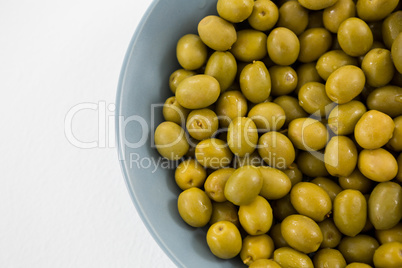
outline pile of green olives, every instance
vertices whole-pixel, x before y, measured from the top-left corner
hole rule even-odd
[[[154,138],[156,148],[162,157],[179,162],[173,178],[181,192],[177,200],[178,212],[184,222],[194,228],[205,227],[206,244],[214,255],[222,259],[237,258],[250,268],[295,267],[402,267],[402,2],[395,0],[217,0],[217,13],[206,16],[198,23],[197,34],[189,33],[177,40],[176,55],[180,68],[174,71],[169,78],[169,87],[173,95],[166,100],[163,109],[164,121],[155,129]]]

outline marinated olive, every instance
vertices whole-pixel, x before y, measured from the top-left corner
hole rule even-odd
[[[263,159],[269,166],[274,167],[280,169],[285,169],[289,167],[293,162],[295,158],[295,150],[292,143],[289,138],[279,132],[272,131],[266,133],[261,136],[258,142],[258,151],[260,155]]]
[[[402,254],[401,256],[402,248],[402,243],[398,242],[391,242],[383,244],[379,247],[378,247],[374,254],[373,258],[374,266],[377,267],[402,267]]]
[[[242,243],[241,235],[237,227],[233,223],[226,221],[222,221],[215,223],[209,227],[206,238],[208,246],[213,254],[218,257],[224,259],[229,259],[234,257],[238,255],[241,251]]]
[[[260,61],[256,61],[247,65],[242,71],[240,75],[240,87],[242,92],[247,99],[253,103],[257,103],[265,101],[269,97],[271,90],[271,80],[269,72],[264,63]]]
[[[259,130],[268,131],[277,130],[281,129],[285,122],[286,118],[285,112],[283,108],[279,105],[275,103],[271,102],[264,102],[258,104],[251,108],[248,114],[248,117],[253,120],[256,126]]]
[[[221,91],[222,92],[228,89],[233,83],[236,76],[237,70],[237,65],[236,60],[232,54],[228,51],[224,52],[216,51],[210,57],[207,62],[205,70],[205,74],[214,77],[219,83]]]
[[[161,155],[166,158],[170,160],[177,160],[184,156],[187,152],[189,148],[189,145],[186,138],[184,129],[175,123],[166,121],[161,123],[155,130],[154,139],[156,148]]]
[[[240,254],[241,260],[242,258],[243,263],[249,266],[256,261],[260,259],[268,259],[272,256],[274,249],[274,243],[271,237],[265,234],[254,236],[249,235],[243,239],[242,248]]]
[[[341,252],[335,249],[333,249],[326,248],[320,250],[314,255],[313,259],[313,263],[315,268],[325,268],[329,267],[338,268],[344,268],[346,265],[346,261],[344,257],[341,253]]]
[[[244,29],[246,30],[241,30],[237,32],[237,39],[230,50],[233,54],[236,59],[242,61],[247,62],[251,62],[255,60],[260,60],[267,55],[267,48],[266,50],[267,42],[267,35],[263,32],[251,29]]]
[[[299,36],[300,46],[300,52],[298,58],[300,62],[306,63],[315,61],[322,55],[331,47],[332,41],[332,37],[329,31],[324,28],[312,28],[305,31]]]
[[[323,235],[323,240],[321,244],[320,248],[333,248],[337,247],[340,242],[342,238],[342,234],[338,229],[334,223],[333,219],[332,218],[328,218],[323,221],[318,223],[319,226]]]
[[[198,188],[193,187],[183,191],[179,196],[177,203],[179,213],[182,219],[189,225],[193,227],[202,227],[206,225],[209,221],[211,217],[212,213],[212,204],[205,192]]]
[[[343,21],[338,28],[337,37],[339,44],[344,52],[349,55],[354,57],[363,55],[368,52],[372,45],[373,41],[373,35],[367,23],[362,20],[358,18],[349,18]]]
[[[318,73],[322,79],[327,80],[330,75],[336,70],[341,67],[347,65],[357,65],[357,61],[355,58],[348,55],[344,52],[341,50],[331,50],[321,55],[316,64],[316,68]],[[344,0],[339,0],[338,3],[343,1]],[[350,1],[352,0],[348,0],[346,1]]]
[[[241,117],[246,115],[248,110],[247,101],[243,94],[239,91],[228,91],[223,93],[222,93],[217,102],[216,107],[216,113],[218,117],[219,121],[219,125],[222,127],[228,127],[230,123],[233,119],[237,117]]]
[[[356,166],[358,158],[358,154],[357,149],[353,141],[349,138],[345,136],[334,136],[328,143],[325,149],[324,158],[325,165],[329,173],[333,176],[349,176],[354,170]]]
[[[237,39],[236,31],[233,25],[229,22],[217,16],[214,15],[210,15],[205,17],[199,22],[198,27],[198,33],[202,41],[209,47],[215,50],[220,51],[224,51],[230,49]]]
[[[269,200],[279,199],[283,197],[288,194],[291,188],[291,182],[288,176],[283,172],[277,169],[265,166],[262,166],[259,168],[262,176],[263,182],[262,189],[261,187],[260,195]]]
[[[282,248],[277,248],[274,252],[274,261],[278,263],[281,267],[297,267],[310,268],[314,268],[313,262],[312,261],[309,256],[305,254],[291,248],[287,247],[280,247]]]
[[[219,202],[223,202],[227,200],[225,196],[224,195],[224,191],[225,185],[230,176],[232,175],[235,170],[236,169],[230,168],[225,168],[223,169],[219,169],[213,172],[209,175],[205,181],[204,186],[205,191],[209,198],[214,201]]]
[[[217,222],[222,221],[228,221],[234,224],[238,227],[240,226],[239,220],[238,217],[238,211],[237,207],[230,202],[228,201],[224,201],[226,202],[213,202],[212,205],[212,214],[209,223],[211,225]]]
[[[186,78],[192,76],[196,74],[196,72],[183,69],[178,69],[171,74],[169,78],[169,86],[172,92],[175,94],[177,86],[181,83],[180,82]]]
[[[179,64],[186,70],[195,70],[201,68],[205,64],[207,57],[207,48],[205,44],[204,44],[199,36],[194,34],[187,34],[180,38],[177,44],[176,49],[176,53]]]
[[[267,31],[273,28],[278,20],[279,14],[277,6],[270,0],[255,0],[253,10],[248,19],[250,26],[257,30],[263,31]]]
[[[387,85],[388,86],[381,87],[374,90],[368,95],[367,100],[367,107],[370,109],[379,111],[384,113],[390,116],[390,117],[394,117],[402,115],[402,88],[397,86]]]
[[[355,126],[359,120],[367,110],[364,104],[356,100],[351,101],[337,106],[330,112],[328,119],[328,125],[333,132],[337,135],[348,135],[353,133],[355,129]]]
[[[271,31],[268,37],[267,42],[267,47],[269,56],[273,62],[279,65],[290,65],[294,63],[297,59],[300,51],[300,43],[298,38],[295,33],[288,29],[283,27],[278,27]]]
[[[193,159],[189,159],[184,161],[179,164],[175,171],[175,180],[177,185],[183,190],[193,187],[198,187],[198,188],[202,187],[206,178],[206,172],[204,168],[197,162]]]
[[[256,196],[252,202],[246,205],[240,205],[238,214],[239,216],[239,220],[241,225],[248,234],[253,235],[259,235],[264,234],[269,231],[272,225],[273,221],[273,216],[272,209],[268,201],[264,198],[260,196]]]
[[[195,156],[197,161],[202,165],[207,168],[217,169],[222,168],[227,166],[231,163],[233,156],[230,150],[225,142],[219,139],[213,138],[211,139],[207,139],[202,141],[197,144],[195,151]]]
[[[298,93],[299,101],[300,106],[307,112],[317,117],[323,117],[331,111],[336,104],[327,96],[326,90],[326,86],[324,84],[317,82],[308,82],[303,85],[300,89]]]
[[[279,104],[277,105],[281,106],[285,113],[285,124],[283,125],[288,125],[291,121],[297,118],[305,117],[309,116],[308,115],[300,105],[298,100],[295,98],[291,96],[285,95],[278,97],[274,100],[274,103]]]
[[[212,110],[208,109],[201,109],[199,110],[194,110],[189,114],[187,118],[186,127],[189,133],[194,139],[201,140],[207,139],[212,137],[214,133],[218,130],[218,124],[219,126],[217,115]]]
[[[320,121],[310,118],[298,118],[290,122],[288,128],[288,136],[291,141],[296,148],[307,151],[317,151],[322,149],[326,146],[328,139],[328,132],[326,128]]]
[[[355,16],[356,10],[355,3],[351,0],[338,0],[335,4],[331,6],[324,9],[323,16],[323,23],[326,29],[327,29],[333,33],[337,33],[339,27],[342,22],[347,19]]]
[[[308,10],[302,6],[300,4],[298,1],[289,1],[280,6],[279,11],[279,19],[276,27],[284,27],[289,29],[293,31],[296,35],[300,35],[306,28],[308,24],[309,14]]]
[[[163,115],[165,120],[173,122],[179,125],[181,125],[185,122],[189,112],[189,110],[183,107],[177,102],[176,97],[172,96],[172,97],[168,98],[165,103],[163,107]]]
[[[366,177],[374,181],[381,182],[389,181],[395,177],[398,171],[398,164],[394,156],[389,152],[384,149],[380,148],[378,149],[368,150],[366,149],[360,152],[358,159],[358,167],[362,174]]]
[[[220,17],[224,19],[233,23],[238,23],[243,21],[247,19],[251,14],[252,13],[254,4],[254,0],[218,0],[217,3],[217,11]]]
[[[359,262],[368,264],[372,264],[372,261],[375,250],[379,247],[378,241],[374,238],[370,236],[362,234],[352,237],[344,237],[341,241],[338,247],[339,250],[348,263],[355,262]]]
[[[296,71],[291,67],[289,66],[280,66],[276,65],[269,68],[269,71],[271,79],[271,94],[275,96],[285,95],[291,93],[294,89],[295,91],[298,81],[298,79]]]

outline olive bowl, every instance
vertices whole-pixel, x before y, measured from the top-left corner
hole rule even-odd
[[[206,228],[194,228],[189,226],[181,219],[177,209],[177,200],[180,190],[174,179],[174,169],[178,163],[164,159],[158,154],[153,143],[153,134],[157,125],[163,121],[162,106],[164,102],[172,93],[169,88],[169,76],[175,70],[180,68],[176,58],[176,43],[181,36],[190,33],[197,33],[198,22],[207,15],[216,14],[216,0],[154,0],[149,7],[139,24],[128,47],[121,71],[117,90],[115,120],[118,155],[123,175],[131,198],[139,214],[148,230],[162,249],[178,267],[244,267],[240,259],[224,260],[219,259],[210,252],[206,242]]]

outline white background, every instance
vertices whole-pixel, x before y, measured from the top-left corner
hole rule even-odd
[[[114,141],[113,109],[119,73],[127,47],[137,25],[152,0],[62,0],[41,0],[33,1],[1,0],[0,5],[0,109],[1,115],[0,174],[0,267],[25,267],[175,267],[152,238],[141,221],[130,199],[121,174]],[[81,103],[87,103],[97,109],[80,111],[72,118],[71,129],[77,139],[86,142],[97,141],[97,148],[83,149],[72,145],[65,136],[65,119],[71,109]]]

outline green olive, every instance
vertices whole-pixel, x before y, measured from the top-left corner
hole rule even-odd
[[[283,220],[287,217],[293,214],[299,214],[293,206],[290,199],[290,194],[288,194],[283,197],[272,202],[273,208],[273,212],[275,219],[282,221]]]
[[[323,221],[318,223],[319,226],[323,235],[323,240],[321,244],[320,248],[333,248],[337,247],[340,242],[342,238],[342,234],[338,229],[335,224],[332,218],[328,218]]]
[[[232,175],[235,170],[236,169],[230,168],[222,168],[224,169],[219,169],[213,172],[209,175],[205,181],[204,186],[205,191],[209,198],[214,201],[219,202],[223,202],[227,200],[225,196],[224,195],[224,191],[225,185],[230,176]]]
[[[274,249],[274,243],[271,237],[265,234],[254,236],[249,235],[243,239],[242,248],[240,254],[241,260],[242,258],[243,263],[249,266],[257,260],[262,259],[268,259],[272,256]]]
[[[402,116],[399,116],[393,119],[395,126],[392,138],[389,141],[387,145],[393,150],[396,152],[398,152],[402,151]]]
[[[314,255],[313,259],[313,263],[315,268],[326,268],[330,267],[337,268],[344,268],[346,265],[346,261],[344,257],[341,253],[341,252],[335,249],[333,249],[326,248],[320,250]]]
[[[242,243],[241,235],[237,227],[232,223],[228,221],[222,221],[215,223],[209,227],[206,237],[207,243],[212,253],[216,256],[222,259],[230,259],[238,255],[241,251]]]
[[[279,105],[275,103],[271,102],[264,102],[258,104],[251,108],[248,114],[248,117],[253,120],[256,126],[259,130],[268,131],[277,130],[281,129],[285,122],[286,117],[284,109]]]
[[[247,99],[252,102],[255,103],[263,102],[265,100],[269,97],[271,90],[271,81],[269,72],[264,63],[260,61],[256,61],[247,65],[242,71],[240,75],[240,87],[242,92]]]
[[[163,115],[165,120],[173,122],[179,125],[181,125],[185,122],[189,112],[189,110],[181,106],[177,101],[175,96],[172,96],[166,100],[164,105],[163,108]]]
[[[154,135],[154,139],[156,148],[160,154],[164,157],[169,160],[178,160],[186,154],[189,149],[189,145],[187,141],[184,129],[178,125],[172,122],[165,121],[160,124],[156,129]]]
[[[337,33],[339,27],[342,22],[347,19],[351,17],[355,17],[356,11],[355,3],[351,0],[338,0],[335,4],[331,6],[324,9],[323,16],[323,23],[326,29],[333,33]]]
[[[298,93],[299,101],[300,106],[307,112],[310,114],[313,114],[318,117],[324,117],[335,105],[332,100],[328,97],[326,92],[325,85],[321,83],[317,82],[308,82],[303,85],[300,89]]]
[[[369,51],[373,43],[373,35],[369,27],[366,22],[358,18],[353,17],[345,20],[341,23],[338,29],[337,37],[339,44],[344,52],[349,55],[354,57],[363,55]]]
[[[306,8],[312,10],[319,10],[324,9],[331,6],[335,4],[338,0],[299,0],[300,4]]]
[[[188,109],[198,109],[205,108],[214,103],[218,99],[220,92],[220,88],[219,83],[214,77],[207,75],[199,74],[201,75],[197,75],[191,76],[183,80],[178,86],[176,90],[176,99],[181,106]]]
[[[290,122],[288,128],[288,136],[291,141],[296,148],[307,151],[317,151],[322,149],[326,146],[328,139],[328,132],[325,126],[320,121],[310,118],[298,118]]]
[[[377,110],[386,114],[392,117],[396,117],[402,115],[402,88],[397,86],[388,85],[383,87],[375,89],[368,95],[367,100],[367,107],[373,110]]]
[[[383,230],[376,230],[375,233],[377,240],[381,243],[379,244],[384,244],[390,242],[401,242],[402,244],[402,222],[399,223],[391,228]]]
[[[298,78],[298,83],[295,92],[297,95],[303,85],[309,82],[321,82],[323,81],[317,71],[316,67],[316,63],[312,62],[313,63],[309,63],[301,64],[296,70],[296,71]]]
[[[358,159],[358,167],[362,174],[366,177],[374,181],[380,182],[384,182],[393,179],[397,175],[398,169],[398,164],[394,156],[389,152],[381,148],[377,149],[369,150],[366,149],[360,152]]]
[[[333,176],[349,176],[354,170],[356,166],[358,158],[358,154],[356,146],[353,141],[349,138],[345,136],[334,136],[328,143],[325,149],[324,158],[325,165],[329,173]]]
[[[239,216],[239,220],[241,225],[244,229],[249,235],[259,235],[264,234],[269,231],[272,225],[273,220],[273,216],[272,209],[268,201],[264,198],[260,196],[256,196],[252,202],[246,205],[240,205],[238,214]]]
[[[205,70],[205,74],[209,75],[215,78],[220,83],[220,88],[222,92],[228,89],[233,83],[236,76],[237,70],[237,65],[235,57],[228,51],[224,52],[216,51],[210,57],[207,62]]]
[[[268,36],[267,43],[267,47],[269,56],[273,62],[279,65],[290,65],[294,63],[297,59],[299,54],[300,48],[300,43],[298,38],[295,33],[288,29],[283,27],[278,27],[272,30]]]
[[[309,256],[305,254],[291,248],[287,247],[280,247],[282,248],[277,248],[274,252],[274,261],[278,263],[281,267],[289,267],[287,268],[293,267],[314,268],[313,262],[312,261]]]
[[[333,132],[337,135],[348,135],[353,133],[355,129],[355,126],[359,120],[367,110],[365,106],[362,102],[355,100],[336,106],[330,113],[328,119],[328,125]]]
[[[243,94],[239,91],[227,91],[222,93],[218,100],[216,104],[216,113],[219,119],[219,123],[220,127],[228,127],[230,123],[234,118],[239,117],[246,116],[248,108],[247,101]]]
[[[322,79],[327,80],[330,75],[336,70],[341,67],[347,65],[357,65],[357,61],[355,58],[348,55],[344,52],[341,50],[332,50],[323,54],[318,60],[316,64],[316,68],[318,73]],[[339,0],[339,2],[338,3],[343,1],[344,0]],[[350,1],[352,0],[347,0]]]
[[[367,149],[376,149],[381,147],[385,145],[392,137],[395,125],[391,117],[381,112],[374,110],[370,110],[363,114],[361,118],[358,121],[355,127],[354,134],[355,138],[357,142],[362,148]]]
[[[176,91],[176,89],[179,83],[186,78],[192,76],[196,74],[196,72],[183,69],[177,69],[170,75],[169,80],[169,87],[173,93],[174,95]]]
[[[313,183],[309,182],[300,182],[294,186],[291,190],[290,195],[290,199],[293,206],[300,214],[307,216],[318,222],[323,221],[325,217],[329,214],[332,208],[332,203],[330,198],[327,192],[319,186]],[[290,245],[289,241],[287,241]]]
[[[187,34],[182,37],[179,40],[176,47],[176,53],[179,64],[186,70],[195,70],[201,68],[205,63],[207,59],[207,48],[205,44],[204,44],[199,36],[194,34]]]
[[[206,225],[209,221],[211,217],[212,213],[212,205],[210,200],[205,192],[198,188],[192,187],[181,192],[178,198],[177,204],[179,213],[182,219],[189,225],[193,227],[202,227]]]
[[[372,264],[372,261],[375,250],[380,246],[377,240],[369,235],[360,234],[353,237],[344,237],[341,241],[338,247],[339,250],[342,254],[348,263],[359,262],[368,264]]]
[[[339,104],[343,104],[350,101],[361,93],[364,87],[365,83],[365,76],[363,71],[359,68],[355,66],[351,65],[347,65],[339,68],[332,72],[328,78],[325,87],[326,93],[331,100]]]
[[[391,242],[383,244],[375,251],[373,258],[374,266],[377,267],[402,267],[402,254],[401,256],[402,248],[402,243],[400,242]]]
[[[348,236],[355,236],[360,233],[363,229],[366,223],[367,215],[367,203],[365,198],[361,192],[356,190],[346,189],[348,190],[344,190],[335,197],[333,208],[333,216],[334,222],[339,231],[344,234]]]
[[[222,221],[228,221],[234,224],[238,227],[240,227],[240,225],[238,217],[238,210],[236,206],[230,202],[228,201],[224,201],[226,202],[213,202],[212,205],[212,214],[209,223],[211,225],[217,222]]]
[[[278,20],[279,16],[278,8],[273,1],[269,0],[255,0],[253,10],[248,19],[250,26],[255,29],[261,31],[267,31],[273,28]]]
[[[292,143],[289,138],[279,132],[273,131],[265,133],[261,136],[258,142],[258,151],[260,155],[263,159],[269,166],[274,167],[280,169],[286,169],[292,164],[295,159],[295,150]]]
[[[364,194],[369,193],[372,189],[373,185],[373,181],[365,177],[359,170],[360,169],[356,169],[348,176],[343,176],[339,177],[339,185],[344,189],[352,189],[357,190],[363,193]]]
[[[183,190],[185,190],[192,187],[196,187],[201,188],[205,182],[206,176],[206,172],[204,168],[197,162],[193,159],[189,159],[180,163],[177,167],[175,171],[175,180],[177,185]]]
[[[285,240],[284,239],[281,232],[281,223],[278,223],[271,227],[269,234],[273,240],[276,249],[289,246]]]
[[[215,15],[210,15],[205,17],[199,22],[198,27],[198,33],[201,39],[206,45],[214,50],[220,51],[224,51],[230,49],[235,42],[237,38],[236,30],[233,25],[229,22]]]
[[[260,60],[267,55],[267,48],[266,50],[267,42],[267,35],[263,32],[251,29],[244,29],[246,30],[241,30],[237,32],[237,41],[233,45],[230,51],[231,51],[236,59],[242,61],[247,62],[251,62],[255,60]]]
[[[304,32],[308,24],[309,14],[308,10],[302,6],[300,4],[298,1],[289,1],[280,6],[279,11],[279,19],[276,27],[284,27],[289,29],[293,31],[297,36]]]
[[[372,268],[372,266],[368,265],[369,264],[355,262],[353,263],[348,264],[345,268]]]
[[[246,165],[250,165],[258,167],[263,165],[264,163],[263,159],[260,157],[257,151],[252,152],[254,153],[248,154],[247,154],[243,157],[235,156],[233,166],[236,168],[241,167]]]
[[[332,202],[333,202],[335,198],[342,190],[342,189],[334,180],[324,177],[317,177],[310,182],[313,183],[319,186],[326,191]]]
[[[302,180],[303,175],[299,168],[298,167],[296,163],[292,163],[288,168],[283,170],[284,173],[288,176],[291,181],[292,185],[293,186],[299,182],[303,181]]]
[[[260,195],[269,200],[279,199],[283,197],[288,194],[292,186],[289,177],[283,172],[277,169],[266,166],[259,167],[262,176],[263,182],[262,188],[260,192]]]
[[[370,195],[368,203],[368,211],[370,220],[374,226],[376,230],[383,230],[388,229],[393,227],[401,220],[402,216],[402,187],[397,183],[388,181],[379,183],[373,190]]]
[[[269,68],[269,74],[270,72],[272,86],[271,90],[271,94],[275,96],[279,96],[288,94],[295,90],[298,82],[298,79],[296,71],[291,67],[289,66],[280,66],[276,65]]]
[[[369,21],[378,21],[383,19],[389,15],[397,6],[399,1],[397,0],[358,0],[356,4],[357,14],[362,20]]]
[[[228,132],[227,137],[228,145],[231,151],[236,155],[242,157],[246,156],[247,154],[251,154],[255,149],[256,145],[258,141],[258,135],[256,126],[254,122],[250,118],[244,117],[236,117],[230,124],[228,128]]]
[[[362,64],[362,69],[366,76],[367,82],[370,86],[377,87],[385,86],[390,82],[394,75],[394,66],[391,57],[391,53],[388,49],[377,48],[369,51],[364,57]]]
[[[202,141],[197,144],[195,151],[195,156],[197,161],[202,165],[207,168],[217,169],[222,168],[227,166],[231,163],[233,156],[230,150],[225,142],[219,139],[213,138],[211,139],[207,139]]]
[[[402,59],[401,61],[402,55],[402,35],[400,32],[397,37],[394,40],[391,47],[391,51],[394,64],[396,68],[399,73],[402,73]],[[401,16],[402,17],[402,12],[400,12]],[[402,23],[402,19],[401,20],[401,25]]]
[[[212,110],[208,109],[201,109],[199,110],[194,110],[189,114],[187,118],[186,127],[189,133],[194,139],[201,140],[207,139],[212,137],[214,133],[218,130],[218,124],[219,126],[217,115]]]
[[[322,55],[331,47],[332,41],[332,37],[329,31],[324,28],[312,28],[305,31],[299,36],[300,46],[300,52],[298,58],[300,62],[306,63],[315,61]]]
[[[250,204],[257,196],[261,190],[263,182],[262,176],[258,168],[253,166],[244,166],[239,168],[230,176],[225,185],[224,192],[226,199],[238,206]]]
[[[274,103],[279,104],[277,105],[281,106],[284,111],[285,115],[285,121],[284,125],[288,125],[291,121],[298,118],[307,117],[308,115],[300,105],[298,99],[295,98],[291,96],[285,95],[278,97],[274,100]]]
[[[252,13],[254,4],[254,0],[218,0],[217,3],[217,11],[220,17],[224,19],[233,23],[238,23],[243,21],[247,19],[251,14]]]
[[[400,10],[395,12],[390,15],[383,21],[382,26],[382,38],[384,43],[388,49],[392,49],[392,47],[394,40],[396,40],[398,36],[402,30],[402,11]]]
[[[273,260],[269,259],[259,259],[252,263],[249,267],[252,268],[281,268],[281,267],[278,263]]]
[[[299,151],[296,160],[299,169],[303,174],[304,175],[312,178],[317,177],[329,176],[330,175],[327,170],[323,159],[324,152],[322,151]]]

